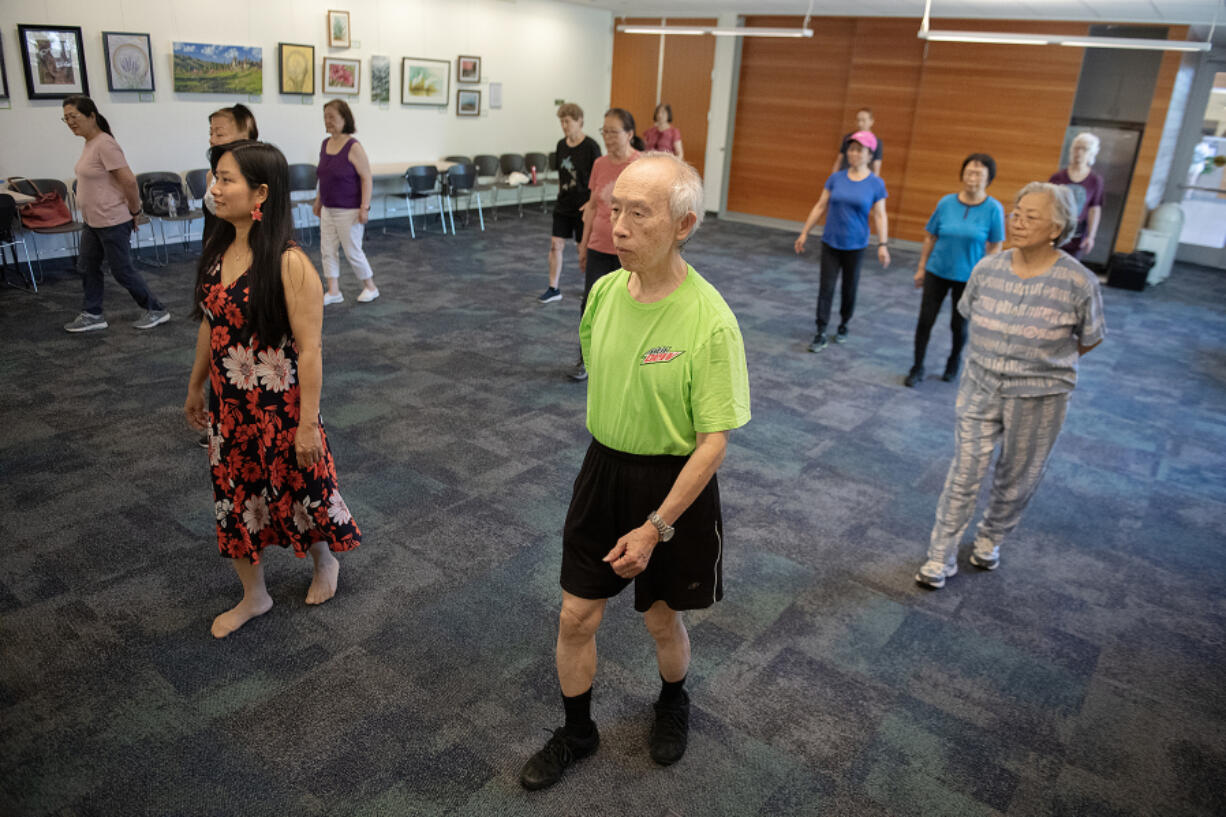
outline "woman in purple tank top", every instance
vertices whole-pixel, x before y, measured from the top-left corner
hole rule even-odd
[[[343,249],[351,267],[364,288],[357,298],[357,302],[366,303],[378,298],[379,292],[373,281],[373,272],[361,246],[365,225],[368,221],[373,183],[369,162],[364,149],[352,135],[356,130],[351,110],[343,100],[334,99],[324,105],[324,123],[329,136],[321,145],[317,175],[319,193],[314,203],[313,211],[320,219],[320,239],[323,271],[329,288],[323,299],[325,305],[343,302],[344,297],[339,288],[339,247]]]

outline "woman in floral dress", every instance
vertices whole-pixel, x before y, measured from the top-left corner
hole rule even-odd
[[[322,293],[318,275],[306,255],[289,241],[292,229],[287,162],[278,149],[264,143],[248,141],[214,148],[215,181],[211,191],[221,225],[211,234],[202,253],[195,290],[195,305],[202,318],[184,411],[191,426],[207,429],[220,554],[231,559],[245,592],[241,603],[215,618],[211,633],[220,639],[271,608],[273,602],[266,589],[261,556],[265,545],[290,546],[299,558],[311,554],[315,572],[305,602],[320,605],[336,592],[339,563],[332,553],[357,548],[361,535],[338,490],[335,468],[320,421]],[[205,410],[204,385],[207,376],[210,384],[209,406]]]

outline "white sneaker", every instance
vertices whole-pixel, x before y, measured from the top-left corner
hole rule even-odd
[[[343,302],[344,298],[343,293],[330,294],[325,292],[323,301],[324,306]]]
[[[915,577],[916,582],[923,586],[938,590],[943,587],[947,578],[956,575],[958,569],[956,562],[947,564],[932,560],[927,560],[920,568]]]
[[[364,288],[361,293],[357,296],[356,300],[361,303],[368,303],[379,297],[379,292],[377,288],[373,289],[366,289]]]

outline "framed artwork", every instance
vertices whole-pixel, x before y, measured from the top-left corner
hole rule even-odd
[[[387,103],[390,99],[390,58],[385,56],[371,56],[371,101],[377,103]]]
[[[262,48],[182,42],[173,42],[173,83],[175,92],[188,93],[210,93],[248,95],[258,95],[262,93]]]
[[[330,47],[339,48],[349,48],[351,44],[350,29],[350,16],[348,11],[329,10],[327,14],[328,30],[328,43]]]
[[[457,81],[460,83],[479,83],[481,78],[481,58],[476,56],[464,56],[462,55],[457,57]]]
[[[324,94],[359,94],[360,59],[346,59],[325,57],[323,61],[323,74]]]
[[[452,64],[448,61],[404,57],[402,61],[402,73],[401,104],[408,105],[438,106],[445,107],[449,104],[450,68]]]
[[[89,91],[84,57],[81,27],[18,24],[18,34],[28,95],[30,99],[63,99],[74,94],[88,95]]]
[[[150,35],[141,33],[119,32],[104,32],[102,34],[106,63],[108,90],[112,92],[150,92],[155,91],[152,65]]]
[[[7,72],[4,60],[3,47],[3,43],[0,39],[0,101],[7,101],[10,99],[7,81]]]
[[[293,94],[310,95],[314,93],[314,45],[278,43],[279,89],[281,94]]]
[[[457,100],[456,115],[460,117],[478,117],[480,114],[480,107],[481,91],[474,89],[457,89]]]

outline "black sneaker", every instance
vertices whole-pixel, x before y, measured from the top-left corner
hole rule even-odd
[[[946,368],[942,376],[942,380],[946,382],[951,382],[957,379],[958,376],[959,364],[954,362],[951,366],[948,362]]]
[[[575,762],[593,753],[599,745],[599,734],[593,722],[590,737],[583,739],[578,739],[567,733],[565,727],[558,728],[543,748],[531,757],[520,772],[520,784],[528,790],[540,790],[553,785],[560,780],[566,768]]]
[[[570,379],[577,381],[583,381],[587,380],[588,376],[585,366],[581,361],[569,375]]]
[[[848,334],[848,329],[846,325],[839,325],[834,338],[835,343],[843,343],[847,340]]]
[[[538,297],[538,302],[544,304],[559,301],[562,299],[562,294],[559,289],[552,287],[548,287],[543,294]]]
[[[665,703],[657,701],[654,705],[655,713],[655,720],[649,737],[650,753],[653,760],[660,765],[670,765],[681,759],[687,747],[689,712],[690,708],[688,695],[683,691],[677,700]]]
[[[924,379],[924,372],[923,368],[917,367],[913,367],[904,380],[904,385],[908,387],[913,387]]]
[[[808,351],[814,353],[819,352],[827,347],[828,343],[828,338],[824,332],[820,332],[815,335],[813,340],[808,347]]]
[[[198,444],[201,448],[208,449],[210,444],[208,431],[204,431],[198,439]]]

